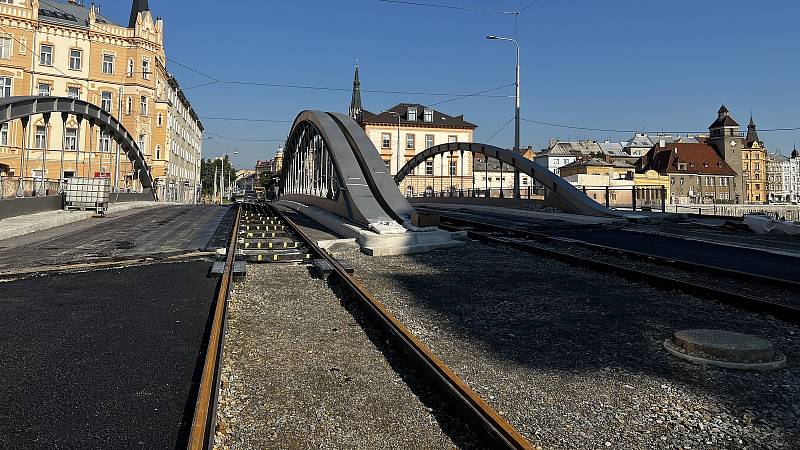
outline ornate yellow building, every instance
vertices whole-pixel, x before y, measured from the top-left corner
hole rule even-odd
[[[763,203],[767,203],[768,199],[767,180],[767,151],[762,140],[760,141],[753,118],[751,116],[745,141],[745,145],[742,151],[742,172],[743,182],[745,189],[745,202],[753,204]]]
[[[390,174],[394,175],[409,161],[416,155],[431,147],[442,144],[456,142],[473,142],[474,131],[478,126],[464,120],[463,116],[451,116],[420,104],[403,103],[377,114],[364,110],[361,103],[359,71],[357,66],[355,73],[351,103],[349,113],[362,127],[379,152]],[[439,155],[416,168],[414,173],[405,178],[399,187],[404,195],[411,196],[429,193],[473,188],[473,158],[471,152],[453,152],[453,154]]]
[[[133,0],[129,24],[122,27],[103,15],[97,5],[86,6],[80,0],[6,0],[0,3],[0,97],[17,96],[68,96],[91,102],[115,116],[138,142],[154,177],[164,185],[165,176],[177,175],[169,170],[175,153],[168,151],[172,145],[170,127],[178,123],[170,118],[183,108],[191,125],[194,155],[187,155],[186,161],[197,161],[195,169],[179,171],[182,186],[188,181],[193,185],[198,180],[202,126],[183,95],[172,97],[169,92],[180,90],[166,70],[163,40],[163,20],[152,17],[147,0]],[[54,115],[47,124],[42,116],[32,118],[28,127],[30,155],[21,170],[22,126],[18,120],[0,128],[0,169],[8,176],[56,179],[78,176],[109,177],[118,190],[141,190],[125,157],[119,157],[116,143],[96,127],[91,134],[87,123],[79,123],[70,116],[63,131],[60,117]],[[62,140],[65,136],[64,172],[60,167]]]

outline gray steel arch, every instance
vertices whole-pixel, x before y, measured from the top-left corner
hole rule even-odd
[[[47,113],[66,113],[87,120],[110,134],[112,139],[116,141],[137,170],[140,182],[143,188],[152,188],[152,180],[150,170],[141,151],[133,138],[120,122],[109,113],[97,106],[82,100],[64,97],[42,97],[9,97],[0,99],[0,125],[10,121]]]
[[[347,122],[343,116],[317,111],[303,111],[296,117],[284,148],[284,162],[280,177],[281,200],[291,200],[320,207],[364,226],[382,223],[396,222],[399,218],[385,210],[382,198],[382,187],[376,190],[375,178],[380,179],[380,174],[371,173],[371,169],[364,171],[364,162],[368,168],[374,165],[368,153],[358,149],[358,145],[363,143],[362,137]],[[392,190],[397,191],[397,187],[392,184]],[[379,157],[373,146],[374,156]],[[334,187],[325,185],[334,182]],[[360,134],[365,134],[359,127]]]
[[[397,185],[416,168],[427,160],[437,155],[463,151],[481,154],[494,158],[529,176],[543,185],[551,192],[558,196],[566,210],[573,213],[596,216],[612,217],[621,216],[616,212],[611,210],[591,199],[570,183],[540,165],[509,150],[489,145],[477,143],[448,143],[432,147],[418,154],[403,167],[393,179]]]

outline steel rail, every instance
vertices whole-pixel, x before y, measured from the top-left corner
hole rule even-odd
[[[213,313],[213,318],[194,413],[187,446],[191,450],[207,450],[212,448],[215,423],[220,367],[228,302],[233,278],[233,268],[237,247],[239,227],[242,210],[242,206],[238,206],[228,245],[224,270],[218,285]]]
[[[589,249],[599,251],[603,253],[623,255],[645,261],[654,261],[661,264],[683,269],[700,271],[711,274],[725,276],[738,279],[746,279],[750,281],[800,291],[800,281],[762,275],[682,260],[673,259],[649,253],[626,249],[583,241],[578,239],[566,238],[535,231],[526,230],[483,222],[478,220],[467,219],[446,215],[439,216],[444,220],[456,224],[471,226],[478,226],[482,228],[537,241],[577,245]]]
[[[509,246],[516,249],[556,259],[566,263],[616,275],[630,280],[647,283],[660,288],[677,289],[692,295],[709,299],[757,313],[768,313],[781,320],[800,325],[800,308],[744,294],[726,289],[713,287],[649,271],[639,271],[617,265],[543,247],[504,236],[494,236],[490,233],[472,230],[466,230],[469,237],[474,238],[482,242]],[[486,224],[494,229],[505,228],[496,225]],[[458,229],[443,224],[442,228]],[[482,226],[477,221],[471,225]]]
[[[270,206],[309,247],[312,251],[332,265],[339,278],[343,281],[365,309],[375,317],[383,325],[402,347],[432,378],[440,383],[444,391],[458,402],[473,424],[477,424],[481,427],[477,430],[486,441],[492,443],[494,448],[523,449],[533,449],[534,447],[456,374],[420,340],[409,331],[382,303],[376,299],[357,281],[353,278],[337,260],[320,248],[290,219],[282,211]]]

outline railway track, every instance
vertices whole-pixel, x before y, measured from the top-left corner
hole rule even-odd
[[[800,324],[800,307],[754,295],[712,285],[698,281],[689,280],[650,270],[636,270],[622,265],[596,259],[557,249],[561,245],[582,247],[602,254],[632,259],[692,272],[738,280],[743,280],[763,286],[774,286],[795,293],[800,291],[800,283],[792,280],[770,277],[685,261],[680,261],[645,253],[555,236],[540,232],[446,215],[441,216],[441,228],[453,231],[466,231],[469,237],[485,243],[502,245],[559,260],[570,264],[616,275],[635,281],[643,282],[662,288],[677,289],[699,297],[710,299],[758,313],[766,313],[791,323]]]
[[[449,402],[452,411],[460,413],[479,439],[490,448],[531,449],[532,445],[460,378],[418,338],[348,273],[349,268],[320,248],[288,217],[270,205],[246,203],[239,206],[226,253],[224,269],[220,279],[212,312],[213,317],[187,449],[206,450],[213,447],[217,399],[228,304],[237,261],[242,260],[253,263],[307,264],[316,259],[315,264],[339,279],[340,283],[373,320],[400,349],[409,362],[427,376],[428,383]]]

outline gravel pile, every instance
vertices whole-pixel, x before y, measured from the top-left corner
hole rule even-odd
[[[743,294],[756,298],[768,299],[785,305],[800,306],[800,294],[792,290],[771,285],[737,279],[726,276],[713,274],[692,272],[685,269],[658,264],[645,259],[616,255],[610,255],[594,249],[583,247],[577,244],[559,243],[545,243],[520,239],[527,244],[538,247],[551,249],[581,257],[613,264],[617,266],[632,269],[642,273],[649,272],[667,276],[677,279],[702,284]]]
[[[305,267],[284,265],[250,265],[246,278],[235,286],[230,312],[224,352],[222,383],[215,445],[220,449],[319,448],[377,449],[469,447],[474,438],[467,429],[443,413],[443,404],[418,381],[418,376],[403,369],[398,357],[381,342],[373,343],[373,330],[362,325],[347,309],[349,301],[341,302],[326,282],[311,278]]]
[[[676,292],[665,291],[506,248],[469,243],[464,247],[418,255],[370,258],[355,252],[342,256],[355,266],[358,279],[526,437],[545,448],[696,449],[742,448],[753,449],[800,449],[800,329],[768,317],[752,314]],[[766,373],[739,372],[695,366],[672,357],[661,346],[674,331],[691,328],[718,328],[758,335],[770,339],[790,360],[788,369]]]

